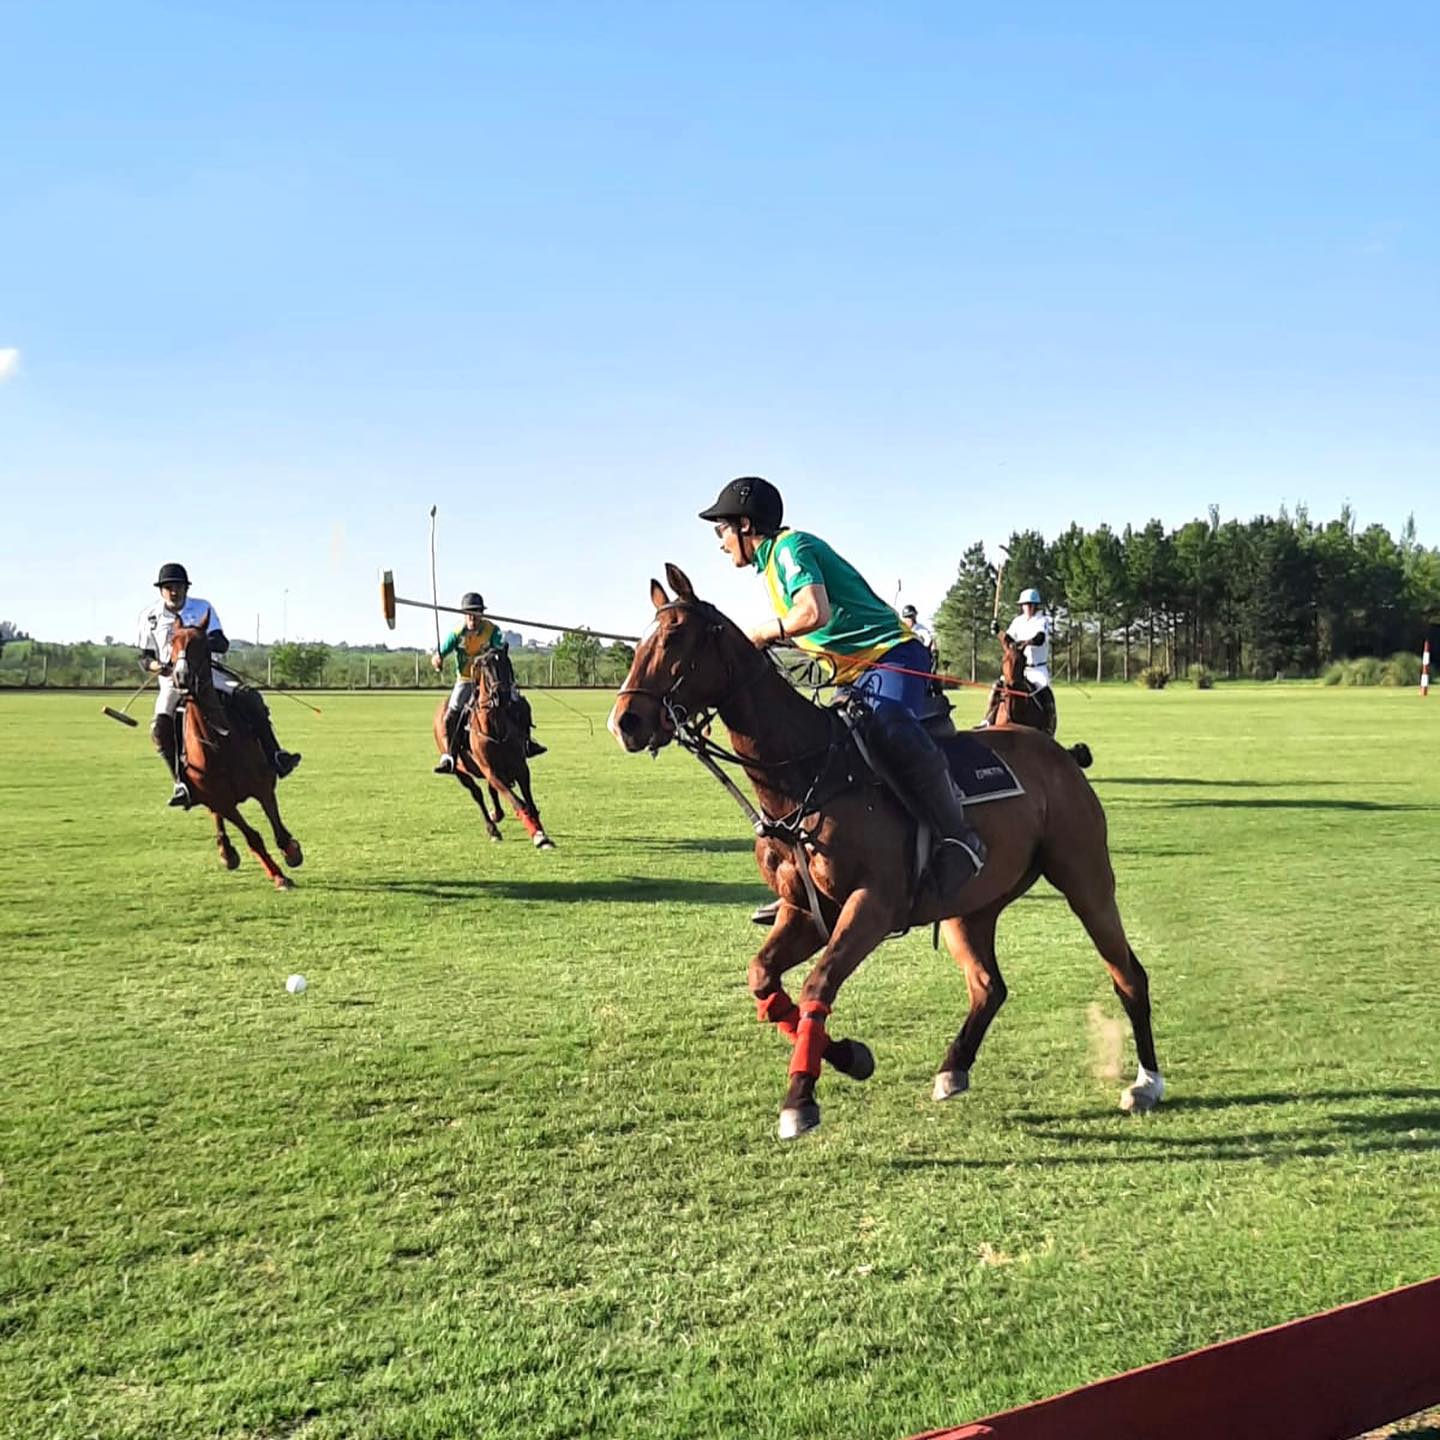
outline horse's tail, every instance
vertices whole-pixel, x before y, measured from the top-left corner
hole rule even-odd
[[[1066,748],[1068,752],[1081,769],[1088,769],[1093,763],[1093,755],[1088,745],[1082,742]]]

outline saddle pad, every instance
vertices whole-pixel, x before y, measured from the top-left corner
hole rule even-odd
[[[939,742],[949,761],[952,777],[966,804],[975,804],[1023,795],[1024,789],[1005,760],[975,736],[963,732]]]

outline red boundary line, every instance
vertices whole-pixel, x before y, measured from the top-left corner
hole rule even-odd
[[[1440,1404],[1440,1281],[1439,1277],[1147,1366],[957,1428],[928,1431],[912,1440],[1216,1440],[1343,1440]]]

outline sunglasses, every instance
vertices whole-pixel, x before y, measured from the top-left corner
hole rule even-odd
[[[734,530],[738,531],[738,526],[736,521],[732,520],[722,520],[714,525],[714,531],[717,536],[723,539],[727,531]]]

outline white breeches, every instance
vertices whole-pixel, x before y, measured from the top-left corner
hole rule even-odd
[[[1037,690],[1048,687],[1052,683],[1048,666],[1026,666],[1024,672],[1024,678]]]
[[[173,717],[178,707],[183,692],[174,684],[172,679],[162,675],[159,679],[154,714],[158,717],[163,715]],[[233,693],[238,687],[239,682],[233,677],[212,669],[212,676],[215,689],[227,695]]]
[[[447,703],[447,713],[456,713],[468,703],[474,690],[474,685],[472,681],[462,679],[457,681],[454,685]]]

